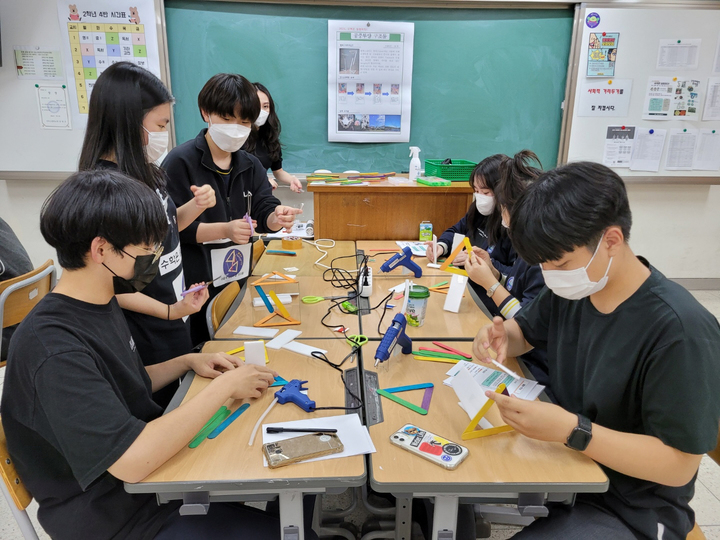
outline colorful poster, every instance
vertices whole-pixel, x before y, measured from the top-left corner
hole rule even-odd
[[[626,117],[628,114],[632,89],[632,79],[612,79],[607,81],[594,80],[583,83],[578,100],[577,116],[610,117]]]
[[[328,20],[328,140],[348,142],[409,142],[410,128],[414,23],[363,21],[346,21]]]
[[[90,96],[98,76],[108,67],[116,62],[127,61],[147,69],[160,78],[160,69],[157,32],[155,22],[154,0],[136,0],[134,8],[119,0],[105,0],[79,1],[74,5],[62,0],[58,0],[57,7],[63,43],[63,55],[67,73],[74,74],[68,82],[71,110],[75,127],[85,128]]]
[[[619,33],[594,32],[589,35],[588,51],[587,74],[588,77],[613,77],[615,74],[615,66],[617,57],[619,37]]]
[[[700,81],[692,79],[680,79],[676,77],[651,77],[649,80],[643,110],[643,119],[654,120],[699,120],[698,110],[700,103]]]

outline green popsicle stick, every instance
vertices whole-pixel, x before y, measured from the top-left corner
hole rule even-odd
[[[195,448],[201,444],[213,430],[225,420],[231,413],[230,409],[224,406],[218,411],[189,444],[189,448]]]
[[[428,411],[401,398],[393,394],[387,392],[381,389],[377,389],[376,393],[408,408],[413,411],[418,413],[422,415],[427,415]]]

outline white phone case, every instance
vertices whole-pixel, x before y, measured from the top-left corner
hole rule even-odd
[[[465,447],[424,430],[412,424],[407,424],[390,437],[390,442],[449,470],[453,470],[466,459],[470,451]]]

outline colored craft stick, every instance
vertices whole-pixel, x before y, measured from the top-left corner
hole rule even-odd
[[[269,386],[272,387],[279,386],[283,386],[287,384],[289,382],[283,378],[279,376],[276,376],[274,382]]]
[[[461,361],[456,359],[436,357],[414,356],[415,360],[428,361],[439,362],[455,364]]]
[[[430,356],[435,357],[448,358],[460,360],[465,360],[465,357],[458,355],[450,353],[436,352],[425,349],[421,347],[419,351],[413,351],[413,355],[414,354],[421,356]]]
[[[393,394],[379,388],[376,392],[380,395],[389,399],[418,413],[425,416],[428,412],[427,410],[417,406]]]
[[[273,290],[269,290],[269,295],[275,303],[277,311],[286,319],[291,319],[291,316],[284,305],[280,301],[276,294]]]
[[[450,282],[447,280],[446,280],[434,285],[431,286],[434,288],[438,288],[444,285],[446,285]]]
[[[213,430],[225,420],[232,413],[227,407],[223,406],[214,417],[197,435],[189,444],[189,448],[195,448],[201,444]]]
[[[434,389],[434,386],[426,389],[423,398],[421,405],[421,408],[429,412],[429,408]]]
[[[237,348],[226,352],[225,354],[232,355],[236,354],[240,352],[244,351],[245,347],[243,346]]]
[[[463,356],[463,357],[471,359],[472,357],[471,355],[458,350],[446,345],[439,342],[433,341],[433,344],[453,353]]]
[[[397,387],[382,389],[386,392],[391,393],[396,393],[408,391],[412,390],[429,388],[434,386],[433,383],[421,383],[419,384],[409,385]]]
[[[262,299],[266,307],[271,314],[275,312],[270,301],[261,286],[257,285],[254,287]],[[282,304],[278,301],[275,305]]]
[[[244,403],[233,413],[220,424],[208,435],[207,439],[214,439],[221,433],[251,405],[248,403]]]
[[[297,254],[295,251],[281,250],[266,250],[265,253],[270,254],[276,255],[291,256],[297,256]]]

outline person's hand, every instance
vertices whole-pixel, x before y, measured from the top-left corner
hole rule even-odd
[[[250,364],[240,363],[236,369],[227,372],[222,376],[230,379],[232,392],[231,398],[236,399],[259,398],[266,389],[272,384],[277,373],[267,367]]]
[[[215,206],[216,200],[215,192],[211,185],[207,185],[199,186],[191,185],[190,188],[193,193],[195,205],[199,209],[204,210]]]
[[[491,358],[489,352],[490,347],[497,353],[496,361],[502,364],[507,357],[508,343],[508,339],[502,318],[498,316],[493,319],[492,324],[487,325],[480,329],[473,342],[473,355],[481,361],[490,364]]]
[[[485,262],[491,269],[496,280],[500,280],[501,275],[499,271],[495,268],[493,264],[489,253],[485,250],[481,248],[473,246],[473,253]]]
[[[242,364],[238,359],[225,353],[191,353],[187,355],[187,366],[200,376],[208,378],[215,378],[227,371],[233,370],[237,367]]]
[[[484,260],[478,257],[473,252],[466,261],[465,268],[469,278],[474,282],[487,290],[488,290],[498,281],[493,274],[492,269]]]
[[[272,190],[274,190],[278,188],[278,184],[276,180],[273,178],[268,178],[269,183],[271,184]]]
[[[424,244],[427,248],[426,255],[429,262],[433,263],[437,263],[437,259],[443,253],[443,249],[442,245],[441,245],[436,242],[434,246],[434,252],[433,249],[433,241],[424,242]]]
[[[540,401],[530,401],[511,396],[507,396],[491,391],[486,391],[485,395],[496,402],[503,420],[521,434],[533,439],[554,442],[565,442],[578,421],[577,416],[554,404]]]
[[[465,265],[466,261],[467,261],[468,255],[467,251],[463,250],[456,256],[452,262],[453,265],[457,267],[460,266],[460,267]]]
[[[228,238],[236,244],[247,244],[252,236],[252,229],[245,219],[237,219],[231,221],[226,224],[226,237]],[[253,219],[253,228],[257,228],[257,222]]]
[[[294,193],[299,193],[303,192],[303,189],[301,181],[296,177],[291,175],[290,188]]]
[[[173,320],[181,318],[198,312],[209,298],[209,293],[206,286],[198,291],[188,294],[181,300],[171,306],[171,314],[170,318]],[[199,283],[197,284],[193,284],[189,289],[203,284]]]
[[[295,216],[302,213],[301,209],[291,207],[283,205],[276,206],[274,213],[270,215],[279,226],[285,228],[287,232],[291,232],[295,220]]]

